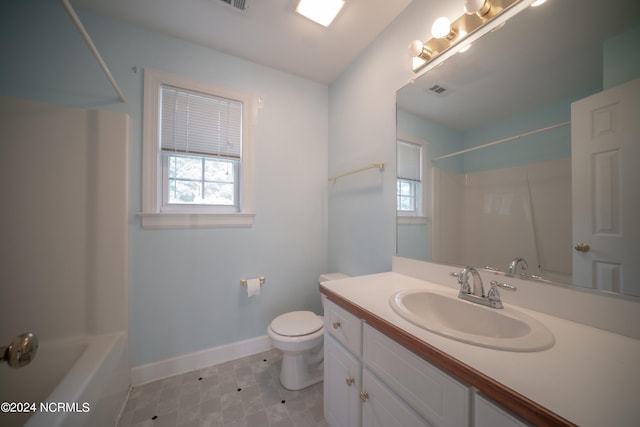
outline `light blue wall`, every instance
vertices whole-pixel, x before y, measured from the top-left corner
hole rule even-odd
[[[130,328],[132,365],[138,365],[263,335],[271,319],[281,313],[295,309],[321,310],[317,279],[319,274],[327,271],[327,185],[328,87],[190,43],[108,19],[78,8],[78,13],[128,100],[126,104],[118,103],[115,94],[59,2],[27,0],[6,4],[0,17],[0,50],[3,54],[0,70],[0,94],[71,106],[107,109],[128,113],[131,117],[130,188]],[[266,105],[259,113],[254,128],[256,222],[252,228],[196,230],[143,230],[136,214],[141,208],[142,86],[145,66],[263,97]],[[260,296],[248,299],[239,285],[239,279],[264,275],[267,279]]]
[[[561,127],[463,154],[463,173],[469,173],[479,172],[571,156],[571,148],[570,125]],[[485,144],[570,121],[571,102],[589,95],[591,92],[570,99],[566,99],[510,118],[487,124],[483,127],[464,132],[464,145],[465,149]]]
[[[640,76],[640,26],[636,27],[606,41],[604,45],[604,54],[603,58],[604,64],[603,74],[604,84],[604,88],[607,89],[629,81]]]
[[[391,270],[391,258],[396,252],[396,221],[395,217],[396,187],[396,120],[395,93],[401,87],[409,83],[415,76],[410,70],[411,63],[407,48],[410,41],[417,38],[428,39],[428,22],[432,22],[440,15],[454,15],[449,9],[460,10],[458,6],[444,0],[431,1],[423,0],[413,0],[402,13],[359,57],[329,88],[329,175],[337,174],[375,162],[385,162],[385,171],[381,175],[376,171],[369,171],[339,180],[335,185],[329,185],[329,269],[352,274],[365,274]]]
[[[465,141],[463,133],[407,112],[399,110],[397,114],[397,129],[399,135],[407,135],[415,137],[428,142],[427,155],[429,160],[428,167],[431,167],[431,159],[457,151],[461,150],[465,148]],[[461,156],[438,160],[438,167],[455,172],[459,173],[463,171],[463,162]]]

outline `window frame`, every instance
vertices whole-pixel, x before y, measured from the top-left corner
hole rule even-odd
[[[426,224],[428,220],[428,182],[427,178],[428,166],[427,141],[422,140],[411,136],[398,134],[396,138],[396,146],[401,142],[420,146],[421,150],[420,174],[421,178],[420,185],[415,188],[416,212],[406,211],[401,211],[397,209],[397,200],[398,194],[397,187],[398,183],[401,179],[396,176],[396,213],[398,224]]]
[[[143,228],[203,228],[226,227],[248,227],[253,225],[255,217],[253,202],[253,153],[252,122],[253,106],[252,97],[246,94],[189,79],[161,71],[145,68],[144,73],[143,145],[142,208],[141,216]],[[163,158],[160,146],[159,134],[160,116],[160,89],[164,84],[178,88],[242,102],[242,152],[240,161],[239,184],[239,210],[230,212],[228,207],[222,208],[215,205],[192,205],[188,204],[173,206],[169,209],[163,208]]]

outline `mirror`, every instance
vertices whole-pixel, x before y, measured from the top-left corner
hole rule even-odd
[[[397,91],[397,149],[398,183],[397,252],[399,256],[458,265],[472,265],[535,280],[546,280],[640,297],[640,286],[623,286],[619,282],[596,286],[574,281],[573,259],[584,247],[573,241],[571,131],[571,103],[640,76],[640,4],[635,0],[617,0],[605,3],[593,0],[550,0],[538,7],[525,9],[500,27],[477,40],[468,51],[454,55],[433,69],[428,68],[415,81]],[[518,257],[526,260],[526,271],[523,262],[514,265]],[[640,260],[640,251],[635,247],[636,258]]]

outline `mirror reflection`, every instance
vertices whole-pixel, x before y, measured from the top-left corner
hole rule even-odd
[[[592,107],[622,84],[627,88],[640,77],[640,4],[634,0],[616,0],[605,4],[592,0],[550,0],[541,6],[524,10],[501,27],[477,40],[467,52],[458,53],[397,92],[397,254],[404,257],[493,269],[512,275],[576,285],[640,297],[640,232],[640,203],[636,186],[640,177],[630,165],[640,159],[640,129],[632,120],[619,130],[621,111],[604,108],[622,102],[618,100]],[[576,139],[585,140],[597,130],[625,135],[621,147],[583,153]],[[631,89],[625,89],[630,100],[625,115],[640,118],[640,108]],[[587,203],[577,199],[581,193],[590,194]],[[584,176],[583,169],[598,174]],[[622,255],[609,255],[609,249]]]

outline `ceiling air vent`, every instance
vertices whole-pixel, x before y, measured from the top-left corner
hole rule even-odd
[[[250,0],[218,0],[222,3],[235,9],[236,10],[241,11],[243,12],[247,10],[249,6]]]
[[[424,90],[426,93],[441,96],[445,96],[450,94],[450,92],[448,89],[436,84],[434,84],[434,85]]]

